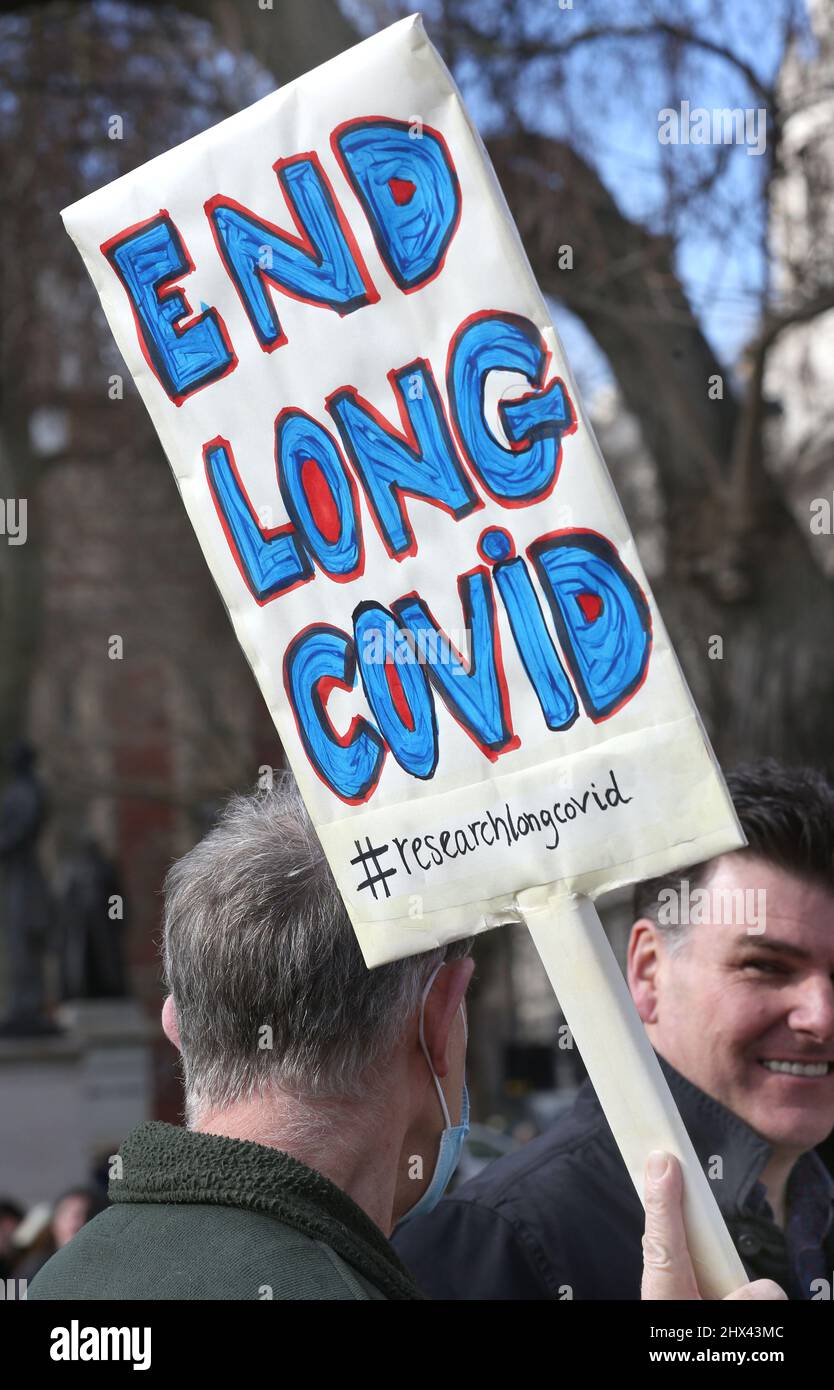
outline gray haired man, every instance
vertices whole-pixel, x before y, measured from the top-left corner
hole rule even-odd
[[[169,994],[163,1009],[163,1027],[183,1058],[187,1128],[149,1121],[132,1131],[121,1149],[121,1172],[110,1182],[111,1205],[44,1266],[29,1292],[30,1299],[409,1300],[423,1297],[387,1240],[395,1225],[413,1211],[434,1205],[451,1175],[466,1128],[464,996],[474,968],[466,941],[368,971],[311,823],[293,782],[284,776],[270,794],[233,799],[212,832],[172,869],[166,882],[164,961]],[[697,1297],[680,1219],[680,1174],[673,1162],[648,1191],[646,1297]],[[774,1285],[746,1286],[741,1297],[779,1297]]]

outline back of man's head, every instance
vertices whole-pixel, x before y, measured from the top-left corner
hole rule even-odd
[[[466,956],[470,943],[460,942],[369,970],[364,963],[357,940],[304,803],[290,774],[280,773],[271,791],[231,798],[211,832],[171,868],[165,883],[164,970],[176,1011],[186,1095],[186,1121],[193,1126],[208,1112],[214,1113],[273,1089],[306,1100],[364,1098],[417,1007],[426,981],[439,962]]]

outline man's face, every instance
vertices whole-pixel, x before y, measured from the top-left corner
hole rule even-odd
[[[733,1111],[776,1148],[800,1153],[820,1142],[834,1128],[834,893],[743,853],[722,856],[702,886],[709,890],[711,913],[690,927],[688,937],[676,953],[659,946],[654,982],[655,1017],[646,1029],[656,1049],[682,1074]],[[732,912],[715,910],[721,890],[752,890],[749,904],[766,903],[765,931],[752,915],[745,923]]]

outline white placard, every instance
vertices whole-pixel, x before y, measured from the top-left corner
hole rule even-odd
[[[64,210],[62,217],[90,272],[114,335],[159,433],[197,535],[319,832],[369,966],[496,925],[512,911],[518,892],[548,885],[587,895],[741,846],[743,837],[651,594],[563,352],[486,154],[454,84],[417,18],[412,16]]]

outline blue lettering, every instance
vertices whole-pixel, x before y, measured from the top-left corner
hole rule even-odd
[[[335,684],[351,691],[356,683],[356,659],[354,646],[348,634],[334,627],[321,624],[312,626],[299,633],[290,643],[284,658],[284,685],[307,757],[322,780],[344,801],[354,804],[367,800],[378,783],[386,753],[384,742],[371,722],[356,715],[346,735],[338,736],[326,712],[327,693]]]
[[[359,605],[354,614],[354,637],[362,683],[372,712],[393,756],[407,772],[421,779],[432,778],[437,764],[438,737],[432,693],[424,670],[417,660],[412,644],[389,612],[379,604],[367,602]]]
[[[305,302],[333,309],[342,317],[379,298],[368,276],[352,234],[315,155],[308,154],[277,162],[275,169],[284,197],[301,236],[297,237],[274,226],[232,200],[217,196],[205,206],[221,257],[239,295],[260,344],[268,352],[287,342],[271,298],[265,290],[265,282]]]
[[[166,212],[145,223],[122,233],[102,245],[101,250],[119,278],[131,302],[143,354],[171,400],[178,405],[194,392],[223,376],[235,367],[237,362],[222,319],[215,309],[207,308],[188,325],[178,328],[180,322],[191,310],[185,296],[175,287],[164,289],[173,280],[191,273],[194,268],[175,225]]]
[[[598,722],[616,712],[640,686],[647,671],[652,639],[651,616],[647,600],[609,541],[595,533],[576,530],[542,537],[527,548],[550,606],[557,632],[584,707],[592,719]]]
[[[548,727],[554,730],[566,729],[574,723],[579,713],[578,703],[545,623],[541,608],[524,561],[514,556],[514,545],[509,534],[499,528],[491,528],[482,535],[478,546],[485,559],[494,563],[493,575],[510,621],[511,630],[525,670],[535,691]]]
[[[359,477],[386,548],[396,558],[416,553],[417,545],[400,497],[406,494],[425,500],[449,512],[457,521],[482,505],[457,459],[437,387],[428,364],[420,359],[389,374],[405,434],[398,434],[353,387],[342,388],[327,398],[327,407],[338,428],[347,454]]]
[[[457,175],[443,137],[428,126],[422,126],[418,138],[412,138],[410,123],[388,118],[366,118],[344,123],[331,136],[332,147],[367,216],[379,254],[395,283],[406,293],[419,289],[439,273],[460,219],[461,199]]]
[[[488,493],[497,501],[509,506],[527,505],[548,495],[556,481],[561,461],[563,436],[575,427],[572,406],[560,381],[546,382],[549,354],[538,328],[527,319],[511,313],[484,312],[466,321],[457,332],[450,347],[447,383],[451,414],[463,452]],[[511,443],[509,447],[500,442],[487,423],[485,412],[485,384],[490,371],[517,371],[533,384],[534,390],[515,401],[499,403],[501,425]]]
[[[509,720],[509,703],[501,657],[494,602],[488,572],[479,567],[458,580],[466,630],[469,634],[470,660],[467,667],[418,594],[406,595],[391,604],[392,610],[416,638],[418,650],[427,652],[427,675],[452,715],[488,758],[494,761],[499,754],[517,745]]]
[[[292,523],[269,530],[261,527],[237,470],[230,444],[219,437],[204,446],[203,455],[209,488],[232,553],[244,579],[257,602],[261,604],[311,579],[314,573],[307,553],[297,544]]]
[[[321,424],[300,410],[290,408],[281,411],[276,421],[276,459],[280,491],[290,518],[316,562],[332,579],[342,582],[358,577],[363,570],[364,558],[356,488],[331,435]]]

